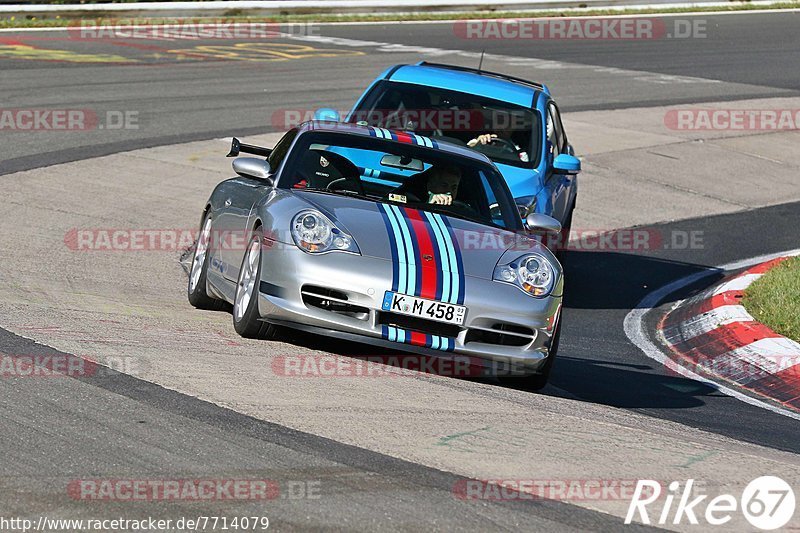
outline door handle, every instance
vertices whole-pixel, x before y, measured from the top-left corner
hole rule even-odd
[[[231,199],[226,199],[224,203],[225,207],[229,207],[230,206],[232,202]]]

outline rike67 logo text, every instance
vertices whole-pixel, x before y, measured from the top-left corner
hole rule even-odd
[[[774,476],[762,476],[751,481],[745,488],[739,498],[731,494],[722,494],[707,500],[708,494],[694,495],[693,491],[694,479],[688,479],[682,487],[679,481],[669,482],[660,512],[657,508],[664,492],[660,482],[653,480],[638,480],[624,523],[629,525],[635,519],[644,524],[651,524],[651,520],[662,526],[669,523],[674,525],[685,524],[698,525],[702,519],[708,525],[719,526],[729,523],[735,514],[741,513],[753,527],[763,530],[773,530],[784,526],[791,520],[795,509],[795,496],[791,486],[782,479]],[[651,512],[655,512],[655,516],[651,517]]]

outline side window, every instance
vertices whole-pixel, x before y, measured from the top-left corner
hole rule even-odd
[[[482,212],[487,206],[489,211],[489,216],[494,224],[501,227],[507,227],[502,210],[499,205],[494,191],[490,182],[484,172],[479,172],[481,184],[484,190],[486,206],[478,209]]]
[[[548,106],[546,130],[547,136],[547,141],[551,147],[551,151],[554,155],[560,153],[560,149],[558,137],[555,125],[556,121],[553,115],[553,106]]]
[[[566,153],[568,143],[561,120],[559,111],[556,105],[551,102],[549,106],[550,113],[552,116],[554,134],[558,142],[553,144],[558,146],[558,153]]]
[[[273,172],[277,171],[278,168],[287,154],[292,143],[298,132],[299,131],[295,128],[286,133],[278,142],[275,146],[272,152],[267,159]]]

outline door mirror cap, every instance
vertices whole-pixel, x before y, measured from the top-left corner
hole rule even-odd
[[[341,121],[341,117],[337,110],[330,108],[321,108],[316,110],[314,116],[314,120],[324,121],[339,122]]]
[[[560,234],[562,227],[561,223],[555,218],[539,213],[529,213],[525,219],[525,225],[527,230],[531,232],[540,233]]]
[[[567,154],[559,154],[554,158],[552,166],[553,166],[553,172],[559,174],[568,174],[572,175],[577,174],[581,171],[581,162],[577,157]]]
[[[266,160],[250,157],[240,157],[233,160],[232,165],[234,171],[240,176],[264,180],[272,182],[270,175],[271,169],[269,164]]]

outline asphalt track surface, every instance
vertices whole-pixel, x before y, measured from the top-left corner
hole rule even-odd
[[[0,63],[3,106],[11,108],[37,108],[58,106],[93,110],[102,121],[108,112],[136,112],[138,130],[98,129],[77,134],[55,135],[51,132],[18,132],[0,147],[0,174],[143,147],[233,135],[285,130],[283,122],[273,120],[284,109],[313,109],[324,106],[347,110],[369,82],[388,65],[419,60],[421,51],[434,52],[424,58],[476,66],[482,49],[487,53],[483,68],[508,72],[527,78],[547,80],[564,112],[795,95],[800,94],[800,81],[795,74],[800,68],[800,37],[796,31],[800,12],[680,17],[685,21],[703,21],[704,37],[683,39],[621,40],[474,40],[459,38],[452,24],[345,25],[287,29],[296,39],[268,39],[250,44],[261,51],[235,51],[236,61],[230,58],[231,50],[208,52],[197,47],[236,45],[231,41],[148,41],[133,39],[81,39],[81,34],[62,31],[21,33],[0,32]],[[270,59],[270,54],[290,54],[303,60],[247,61],[242,59]],[[76,63],[56,53],[63,51],[86,56]],[[329,38],[349,39],[349,46],[342,46]],[[316,57],[331,50],[334,57]],[[115,56],[128,63],[113,63]]]
[[[368,81],[388,64],[414,61],[416,46],[450,51],[487,52],[487,67],[546,77],[564,110],[602,109],[800,94],[797,13],[707,16],[708,38],[699,40],[633,43],[537,42],[535,46],[493,41],[477,43],[456,39],[447,25],[325,26],[315,42],[296,38],[279,42],[337,50],[337,56],[284,61],[193,60],[175,52],[104,42],[65,39],[62,32],[0,34],[5,46],[30,46],[90,55],[115,54],[138,62],[93,64],[13,58],[0,54],[0,92],[4,108],[56,107],[90,109],[102,116],[108,111],[137,111],[139,129],[97,130],[71,134],[52,132],[4,132],[0,148],[0,175],[137,148],[282,129],[273,117],[282,109],[349,106]],[[269,516],[289,530],[323,526],[344,529],[436,527],[442,529],[616,530],[618,518],[558,502],[507,502],[463,505],[450,492],[458,476],[249,417],[123,374],[111,373],[102,380],[62,379],[33,389],[23,380],[0,380],[0,443],[4,451],[2,500],[10,513],[30,514],[35,500],[37,514],[47,511],[59,481],[115,468],[120,472],[166,472],[211,477],[216,472],[236,472],[246,476],[290,480],[310,471],[325,481],[325,497],[311,505],[305,500],[278,499]],[[693,272],[735,260],[799,247],[795,231],[800,224],[800,204],[786,204],[746,212],[662,224],[657,229],[703,231],[707,246],[697,250],[660,250],[644,254],[568,252],[565,262],[568,282],[561,352],[546,394],[615,407],[779,450],[800,453],[800,424],[781,416],[737,401],[696,382],[671,375],[632,345],[621,330],[624,317],[650,290]],[[52,353],[52,349],[0,330],[0,352]],[[146,514],[182,515],[193,510],[157,502]],[[409,46],[390,52],[379,50],[385,44],[334,43],[324,37]],[[258,509],[217,503],[216,511],[256,514]],[[15,478],[37,479],[36,490],[14,491]],[[220,42],[179,42],[166,45],[169,50],[195,48]],[[132,516],[144,511],[121,504],[117,510]],[[456,53],[454,61],[471,64],[475,56]],[[534,64],[508,57],[534,59]],[[106,405],[102,411],[86,407]]]

